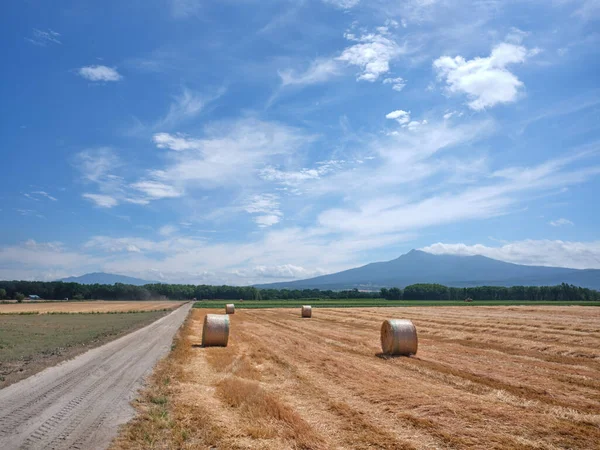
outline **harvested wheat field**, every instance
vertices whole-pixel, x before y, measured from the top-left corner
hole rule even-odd
[[[184,302],[168,301],[83,301],[69,302],[66,301],[62,302],[17,303],[7,304],[0,304],[0,314],[31,313],[29,312],[46,313],[85,313],[100,312],[104,313],[111,312],[152,311],[166,309],[173,309],[181,305]]]
[[[194,310],[182,329],[174,351],[158,365],[142,398],[138,401],[139,417],[124,427],[113,445],[114,449],[145,448],[291,449],[528,448],[598,448],[600,437],[600,308],[586,307],[431,307],[343,309],[315,309],[312,320],[303,320],[295,309],[240,310],[232,317],[228,348],[201,348],[202,323],[207,310]],[[419,348],[416,357],[383,358],[380,354],[380,325],[385,318],[404,318],[412,320],[418,330]]]

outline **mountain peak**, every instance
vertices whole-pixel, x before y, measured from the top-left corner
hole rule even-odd
[[[122,275],[99,272],[95,272],[77,276],[69,277],[58,280],[58,281],[69,282],[74,282],[82,284],[107,284],[111,285],[117,283],[136,285],[140,286],[153,283],[153,282],[137,278]]]
[[[362,289],[377,289],[383,287],[404,287],[411,284],[422,283],[437,283],[455,287],[463,287],[487,285],[494,286],[531,286],[554,285],[565,283],[593,289],[600,289],[600,270],[585,271],[567,268],[528,266],[505,262],[480,255],[437,255],[413,249],[394,260],[368,264],[364,266],[310,279],[264,285],[258,287],[265,287],[299,289],[309,289],[314,288],[338,290],[355,288]]]

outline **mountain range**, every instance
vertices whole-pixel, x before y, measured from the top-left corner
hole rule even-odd
[[[565,283],[593,289],[600,289],[600,269],[577,269],[553,267],[520,265],[501,261],[482,256],[435,255],[417,250],[412,250],[398,258],[387,262],[378,262],[336,273],[303,280],[256,285],[261,288],[272,288],[337,290],[354,288],[374,290],[384,287],[402,287],[417,283],[437,283],[455,287],[466,287],[486,285],[495,286],[540,285],[555,285]]]
[[[94,273],[89,273],[81,276],[64,278],[56,281],[73,282],[83,284],[107,284],[111,285],[116,283],[120,283],[139,286],[147,284],[156,283],[154,282],[145,280],[121,275],[98,272]]]

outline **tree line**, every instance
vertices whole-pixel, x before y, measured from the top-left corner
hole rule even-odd
[[[598,291],[563,283],[555,286],[514,286],[510,287],[492,286],[484,286],[460,288],[446,286],[439,284],[416,284],[410,285],[401,290],[397,288],[381,289],[380,293],[381,297],[391,300],[450,300],[459,301],[468,299],[477,300],[515,300],[538,301],[600,301],[600,292]]]
[[[185,300],[209,300],[214,299],[235,300],[239,299],[248,300],[298,299],[321,298],[325,299],[366,298],[384,298],[390,300],[456,300],[461,301],[469,298],[473,300],[519,300],[542,301],[600,301],[600,292],[563,283],[556,286],[516,286],[510,287],[484,286],[463,288],[449,287],[438,284],[413,284],[401,289],[396,287],[384,288],[377,292],[366,292],[355,289],[338,291],[313,289],[260,289],[249,286],[229,286],[162,284],[150,284],[139,286],[117,283],[113,285],[99,284],[84,285],[79,283],[27,281],[0,281],[0,299],[21,299],[25,296],[37,295],[44,299],[61,300],[67,298],[71,300],[97,299],[106,300],[139,300],[162,299]]]

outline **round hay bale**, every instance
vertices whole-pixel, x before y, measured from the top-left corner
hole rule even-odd
[[[233,304],[226,304],[226,314],[234,314],[235,312],[235,305]]]
[[[301,308],[301,317],[304,318],[310,318],[312,315],[312,309],[310,305],[303,305]]]
[[[418,345],[417,333],[416,328],[411,320],[399,319],[391,319],[383,321],[381,328],[381,344],[383,353],[390,355],[403,355],[408,356],[416,353]]]
[[[226,347],[228,343],[229,332],[230,324],[228,315],[212,314],[207,314],[204,319],[202,337],[202,346],[206,347],[215,346],[219,346]]]

